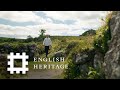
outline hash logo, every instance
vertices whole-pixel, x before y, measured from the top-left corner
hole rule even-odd
[[[11,66],[7,68],[7,71],[10,71],[10,74],[14,74],[14,70],[17,74],[21,74],[20,73],[21,70],[22,74],[26,74],[26,70],[27,71],[30,69],[25,66],[28,65],[28,61],[25,60],[29,58],[28,55],[27,56],[25,52],[21,53],[23,54],[21,56],[20,53],[16,53],[16,54],[15,56],[13,52],[11,52],[10,55],[7,56],[7,59],[10,59],[10,61],[8,61],[8,65],[9,65]],[[14,67],[14,60],[17,59],[22,59],[22,67]]]

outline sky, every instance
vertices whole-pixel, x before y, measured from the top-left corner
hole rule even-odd
[[[15,38],[26,39],[28,35],[31,35],[33,37],[38,37],[39,33],[39,32],[41,29],[45,29],[46,31],[45,35],[46,34],[48,34],[54,36],[54,35],[65,36],[78,36],[80,35],[89,29],[95,29],[99,28],[102,24],[101,18],[105,18],[107,11],[0,11],[0,37],[6,37]]]

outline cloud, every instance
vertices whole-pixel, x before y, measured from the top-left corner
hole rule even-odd
[[[66,20],[86,20],[93,19],[97,18],[104,17],[104,16],[106,13],[106,11],[43,11],[46,15],[47,16],[52,18],[55,19],[63,21]]]
[[[0,37],[6,36],[6,34],[9,38],[9,36],[19,38],[23,38],[23,39],[27,38],[28,35],[31,35],[33,37],[38,37],[40,29],[46,29],[46,34],[55,35],[61,35],[59,36],[68,35],[74,35],[78,34],[77,35],[84,31],[85,30],[81,30],[78,28],[76,28],[80,31],[74,30],[73,31],[74,27],[72,29],[69,25],[59,24],[49,24],[41,25],[27,26],[13,26],[0,24],[0,32],[1,30],[0,35]]]
[[[30,22],[41,23],[45,23],[46,21],[46,20],[39,16],[34,13],[35,12],[29,11],[0,11],[0,18],[7,20],[9,20],[15,22],[22,22],[20,23],[25,22]]]
[[[21,37],[19,38],[24,38],[22,39],[27,38],[28,35],[34,36],[32,37],[38,36],[39,30],[39,26],[35,25],[37,26],[29,26],[23,27],[25,26],[21,27],[23,26],[13,26],[0,24],[0,31],[1,31],[0,33],[3,37],[3,35],[7,36],[5,35],[11,36],[15,36],[13,37],[20,36],[18,37],[17,38]]]
[[[100,18],[104,17],[106,16],[106,12],[102,11],[42,11],[42,14],[43,12],[45,16],[46,14],[46,18],[39,15],[36,15],[35,12],[29,11],[0,11],[0,18],[1,18],[15,22],[21,22],[19,23],[25,22],[29,22],[31,21],[37,23],[33,25],[19,26],[14,26],[2,24],[0,24],[0,38],[2,35],[2,37],[4,36],[20,38],[27,38],[28,35],[31,35],[33,37],[37,37],[40,29],[46,29],[46,34],[55,35],[79,35],[86,31],[86,29],[84,28],[91,29],[97,29],[101,24]],[[58,20],[64,22],[67,20],[68,22],[64,23],[55,23],[55,19],[56,21]],[[75,22],[71,24],[68,24],[69,21],[71,20]]]
[[[27,22],[32,20],[33,22],[34,20],[34,18],[39,18],[37,17],[31,12],[17,11],[0,11],[0,18],[2,18],[13,21],[20,22]]]
[[[74,23],[69,25],[70,28],[74,29],[89,28],[90,29],[91,28],[95,29],[102,25],[101,20],[101,18],[106,18],[104,17],[108,14],[107,13],[106,11],[43,11],[46,15],[46,16],[55,20],[57,20],[65,22],[67,20],[74,20],[75,22]]]
[[[83,33],[84,31],[84,29],[80,27],[81,26],[77,24],[73,25],[59,24],[48,23],[46,24],[39,25],[27,26],[13,26],[0,24],[0,32],[1,30],[0,35],[1,33],[3,37],[3,35],[7,36],[5,35],[12,36],[18,38],[23,38],[23,39],[27,38],[28,35],[31,35],[33,37],[38,37],[38,36],[40,29],[46,29],[46,34],[54,35],[58,35],[62,36],[66,35],[64,36],[70,35],[68,36],[72,35],[71,36],[75,35],[79,35]]]

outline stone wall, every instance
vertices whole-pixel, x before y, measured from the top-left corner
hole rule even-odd
[[[0,79],[3,79],[10,78],[9,72],[7,72],[7,59],[6,55],[2,54],[0,54]]]

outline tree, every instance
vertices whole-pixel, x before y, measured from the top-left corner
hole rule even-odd
[[[38,39],[41,40],[45,39],[44,38],[44,35],[46,31],[45,29],[41,29],[39,32],[40,32]]]
[[[32,36],[30,35],[26,37],[28,38],[26,39],[32,38]]]
[[[30,34],[28,37],[27,35],[27,41],[30,42],[34,39],[33,38]]]
[[[44,36],[44,33],[47,31],[45,29],[41,29],[40,32],[40,36]]]

